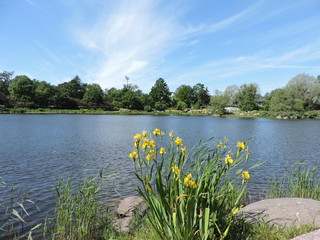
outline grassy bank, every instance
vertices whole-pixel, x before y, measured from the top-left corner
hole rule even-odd
[[[0,114],[91,114],[104,115],[102,114],[111,115],[166,115],[189,116],[212,116],[212,114],[206,109],[200,110],[196,110],[188,109],[184,111],[180,110],[169,109],[165,111],[152,111],[150,112],[134,110],[125,109],[121,109],[118,111],[108,111],[101,109],[45,109],[41,108],[37,109],[19,108],[10,108],[5,110],[1,110]],[[288,119],[320,119],[320,111],[294,112],[282,112],[260,111],[254,111],[248,112],[238,111],[240,112],[230,114],[218,115],[213,115],[219,117],[232,117],[255,118],[265,118]]]

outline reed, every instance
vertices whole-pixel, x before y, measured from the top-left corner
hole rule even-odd
[[[306,167],[306,162],[302,161],[297,163],[292,166],[294,167],[288,171],[290,172],[285,172],[281,178],[272,178],[267,193],[267,198],[284,197],[294,197],[309,198],[317,200],[320,200],[320,188],[319,171],[319,167]]]

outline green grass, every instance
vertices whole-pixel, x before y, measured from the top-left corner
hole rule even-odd
[[[312,231],[317,229],[313,224],[303,225],[298,228],[294,226],[289,228],[287,228],[276,226],[271,226],[264,222],[258,222],[254,224],[250,223],[246,223],[240,219],[235,221],[230,230],[230,232],[226,239],[227,240],[246,240],[244,239],[253,240],[287,240],[292,238]],[[162,240],[153,229],[151,223],[146,216],[142,221],[141,225],[133,232],[131,234],[117,235],[110,239],[125,240]],[[108,239],[107,237],[103,239]]]
[[[319,179],[320,174],[319,167],[306,168],[304,162],[300,162],[295,164],[292,169],[285,173],[283,177],[279,178],[274,178],[271,180],[267,194],[267,198],[291,197],[308,198],[314,199],[316,200],[320,200],[320,177]],[[313,164],[316,166],[318,164]]]

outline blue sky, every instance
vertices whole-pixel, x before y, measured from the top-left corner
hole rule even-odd
[[[210,0],[53,0],[0,0],[0,71],[15,71],[15,75],[25,74],[33,79],[44,80],[55,85],[72,79],[75,75],[79,75],[84,83],[99,83],[103,89],[113,87],[120,88],[126,83],[125,76],[129,76],[129,83],[136,84],[145,92],[149,92],[152,86],[159,77],[164,78],[172,92],[182,84],[194,85],[202,82],[212,93],[214,89],[223,90],[228,86],[254,82],[260,86],[261,94],[280,87],[284,87],[291,78],[300,73],[306,73],[316,77],[320,74],[320,0],[314,0],[228,0],[224,1]]]

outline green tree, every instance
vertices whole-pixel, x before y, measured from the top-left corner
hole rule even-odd
[[[207,106],[210,102],[210,96],[208,88],[205,87],[204,84],[198,83],[193,87],[194,97],[193,101],[195,104],[195,108],[203,107]]]
[[[86,89],[86,85],[84,84],[82,84],[81,79],[77,76],[75,76],[71,81],[60,84],[58,86],[59,89],[62,93],[71,98],[78,99],[82,99],[84,95]]]
[[[83,100],[87,106],[96,108],[97,107],[101,106],[101,105],[103,102],[103,92],[99,84],[89,84],[86,86],[86,90],[85,93],[83,97]]]
[[[55,97],[56,103],[59,106],[63,108],[72,109],[78,108],[83,97],[86,89],[86,84],[82,84],[81,79],[77,76],[75,76],[71,81],[62,83],[57,86],[57,90],[58,90]]]
[[[228,105],[233,106],[233,105],[237,105],[238,102],[237,95],[239,91],[239,87],[236,85],[230,85],[232,86],[228,86],[224,91],[224,97],[225,95],[228,99]]]
[[[0,104],[8,104],[9,102],[9,95],[10,97],[9,87],[12,80],[12,76],[14,72],[9,72],[5,71],[1,73],[0,74]]]
[[[155,83],[151,90],[149,94],[151,98],[151,102],[152,106],[153,107],[158,110],[163,110],[167,109],[170,106],[171,102],[171,98],[170,100],[171,93],[167,84],[164,79],[160,78],[155,82]]]
[[[316,82],[318,83],[315,83],[312,87],[310,91],[310,96],[311,104],[310,108],[313,109],[318,109],[319,111],[320,107],[320,82]]]
[[[48,83],[44,81],[43,81],[36,83],[35,92],[35,101],[39,107],[48,107],[53,101],[55,93],[55,87]]]
[[[31,80],[30,78],[24,75],[17,75],[11,82],[9,88],[10,95],[12,99],[13,99],[17,102],[19,106],[28,106],[32,105],[33,100],[34,102],[35,92],[36,82]]]
[[[211,95],[210,104],[209,110],[214,114],[217,114],[222,115],[226,113],[225,108],[227,106],[228,102],[228,97],[223,94],[220,92],[216,90],[214,95],[212,97]]]
[[[317,79],[315,77],[302,73],[304,74],[299,74],[294,77],[287,83],[286,88],[293,97],[294,95],[294,104],[295,104],[299,105],[298,109],[301,109],[301,105],[304,111],[304,109],[305,109],[309,110],[313,108],[313,104],[312,99],[313,97],[311,93],[314,85],[317,83]]]
[[[269,110],[272,111],[278,112],[283,111],[292,111],[292,108],[294,100],[289,93],[289,91],[285,89],[275,89],[270,93],[270,97]]]
[[[141,110],[143,110],[143,105],[140,98],[142,94],[141,90],[138,89],[138,86],[129,84],[130,85],[125,85],[123,89],[122,90],[122,107],[130,109]]]
[[[195,102],[195,95],[194,90],[191,86],[187,85],[182,85],[178,87],[175,92],[174,95],[175,100],[179,103],[180,102],[184,102],[186,105],[186,107],[191,107]]]
[[[243,84],[242,86],[241,84],[239,91],[237,95],[238,100],[238,104],[242,111],[250,111],[258,109],[258,106],[256,102],[258,88],[257,84]]]

